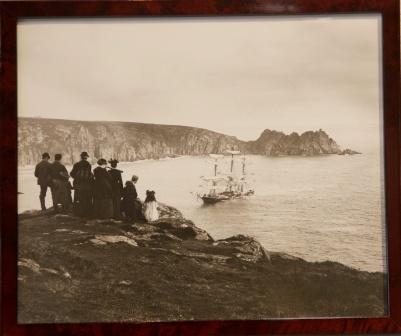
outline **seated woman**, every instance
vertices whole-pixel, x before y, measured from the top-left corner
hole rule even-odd
[[[122,192],[122,210],[124,213],[126,218],[129,222],[140,221],[144,220],[141,210],[142,206],[141,201],[139,200],[135,185],[139,179],[135,174],[130,181],[126,181],[125,186]]]
[[[155,221],[159,219],[159,214],[157,208],[158,205],[155,197],[155,193],[156,192],[147,190],[146,193],[146,198],[143,207],[143,213],[145,218],[147,222],[151,222]]]

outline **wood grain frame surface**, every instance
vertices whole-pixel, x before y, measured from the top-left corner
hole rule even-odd
[[[41,335],[45,336],[66,335],[94,335],[98,336],[121,335],[235,335],[343,333],[392,333],[401,332],[401,244],[400,201],[400,49],[399,37],[400,17],[399,0],[196,0],[166,0],[160,1],[28,1],[0,2],[1,20],[1,62],[0,66],[1,104],[0,130],[1,160],[0,220],[1,226],[1,315],[3,335],[14,336]],[[220,16],[311,15],[361,14],[375,13],[382,15],[383,88],[385,179],[386,213],[386,226],[388,238],[389,304],[389,316],[378,318],[341,318],[289,319],[267,320],[142,323],[40,324],[30,325],[17,325],[17,137],[17,35],[17,24],[19,19],[36,17],[57,19],[63,17],[147,17]]]

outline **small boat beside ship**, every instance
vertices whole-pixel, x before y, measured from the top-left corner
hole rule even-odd
[[[235,158],[239,156],[242,152],[238,151],[227,151],[226,153],[231,156],[230,169],[229,173],[220,173],[218,169],[219,165],[219,160],[224,158],[227,156],[220,154],[210,154],[209,156],[214,159],[214,175],[209,177],[201,177],[203,183],[203,187],[207,191],[202,193],[198,193],[198,197],[202,200],[204,204],[215,204],[219,202],[226,201],[246,196],[250,196],[254,194],[254,190],[250,188],[247,180],[246,163],[246,159],[245,154],[242,158],[242,168],[241,173],[237,174],[234,169],[235,163]]]

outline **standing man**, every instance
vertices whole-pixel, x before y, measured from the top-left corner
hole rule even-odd
[[[39,198],[42,212],[46,210],[45,200],[47,192],[48,187],[50,187],[51,181],[51,163],[49,162],[50,158],[50,154],[46,152],[42,154],[42,161],[40,162],[36,165],[34,174],[37,179],[37,183],[40,187],[40,193]]]
[[[75,163],[71,172],[70,171],[70,175],[73,179],[74,195],[74,203],[73,207],[76,215],[86,217],[90,217],[92,210],[92,192],[93,176],[92,172],[91,165],[88,161],[89,156],[87,152],[80,153],[81,161]]]
[[[51,165],[51,179],[52,177],[51,189],[55,211],[59,213],[59,205],[61,205],[62,212],[66,212],[70,209],[72,201],[71,194],[71,186],[69,180],[69,175],[67,170],[61,162],[62,158],[62,154],[56,154],[54,162]]]
[[[111,168],[109,171],[112,181],[112,188],[113,210],[113,219],[118,220],[116,221],[121,220],[121,201],[123,188],[122,175],[122,171],[118,169],[117,168],[117,164],[120,162],[116,159],[110,159],[109,164],[110,162]]]

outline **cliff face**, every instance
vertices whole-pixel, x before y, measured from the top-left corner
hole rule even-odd
[[[91,220],[86,221],[69,215],[54,215],[37,212],[25,213],[19,216],[18,255],[18,323],[114,322],[119,321],[143,322],[187,320],[244,319],[263,319],[285,317],[309,317],[382,316],[386,314],[386,278],[384,274],[363,272],[332,262],[313,263],[288,255],[267,250],[253,238],[241,235],[219,240],[215,240],[206,232],[182,216],[179,210],[160,204],[160,219],[152,223],[121,223]]]
[[[155,159],[177,155],[201,155],[211,153],[221,153],[228,149],[239,150],[242,142],[236,138],[203,129],[189,127],[121,122],[94,122],[48,119],[20,118],[18,132],[19,147],[18,152],[20,165],[36,164],[44,151],[51,154],[62,153],[65,162],[73,163],[79,160],[80,153],[85,150],[89,153],[92,159],[103,157],[107,159],[112,158],[117,158],[121,161],[132,161],[144,159]]]
[[[230,136],[204,129],[192,127],[120,122],[95,122],[51,119],[20,118],[18,130],[18,152],[20,165],[31,165],[37,163],[43,152],[48,152],[52,155],[56,153],[62,153],[66,163],[72,163],[79,160],[79,154],[84,150],[88,152],[93,160],[103,157],[107,159],[112,158],[117,158],[121,161],[132,161],[144,159],[156,159],[164,157],[180,155],[203,155],[211,153],[223,153],[227,150],[241,150],[247,153],[273,156],[282,155],[304,155],[341,154],[342,152],[334,140],[321,130],[315,132],[309,131],[302,134],[293,133],[289,135],[275,131],[265,130],[257,140],[246,142]]]

